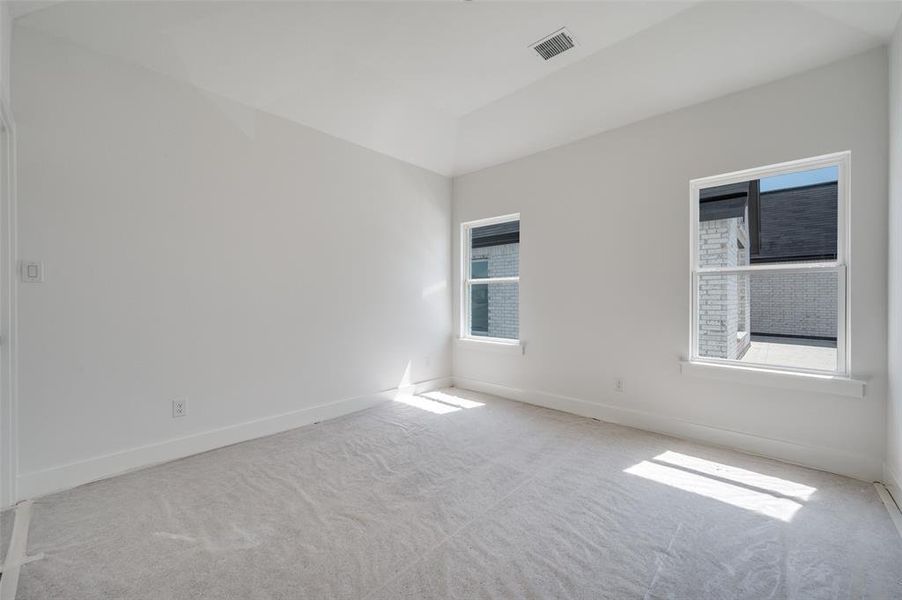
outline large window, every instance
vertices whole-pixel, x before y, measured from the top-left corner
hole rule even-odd
[[[848,375],[846,303],[847,255],[847,227],[849,153],[841,153],[691,181],[692,275],[693,304],[691,345],[692,360],[762,367],[781,370]]]
[[[507,216],[482,220],[462,224],[462,300],[461,337],[510,343],[519,339],[519,246],[520,238],[519,215]]]

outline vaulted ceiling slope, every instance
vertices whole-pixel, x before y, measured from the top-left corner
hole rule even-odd
[[[481,2],[328,2],[90,1],[70,0],[63,2],[13,2],[16,27],[29,28],[160,72],[205,90],[272,113],[379,152],[446,175],[467,173],[659,114],[806,70],[884,44],[902,12],[901,2],[676,2]],[[530,44],[564,26],[577,40],[577,47],[546,62],[529,49]]]

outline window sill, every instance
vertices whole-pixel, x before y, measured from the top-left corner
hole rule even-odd
[[[457,345],[461,348],[472,349],[513,354],[524,354],[525,350],[524,346],[520,340],[500,340],[491,338],[487,339],[482,339],[475,337],[460,337],[456,339]]]
[[[793,390],[824,393],[855,398],[864,398],[866,385],[864,381],[832,375],[823,375],[784,371],[734,365],[729,365],[683,360],[681,364],[681,373],[685,375]]]

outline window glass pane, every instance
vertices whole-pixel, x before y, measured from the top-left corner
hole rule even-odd
[[[837,310],[838,276],[837,272],[819,271],[798,273],[769,271],[722,274],[699,274],[698,279],[698,352],[700,357],[725,359],[764,365],[832,371],[837,370],[837,348],[838,314]]]
[[[471,333],[475,335],[488,335],[488,285],[481,284],[471,286]]]
[[[471,316],[470,333],[474,336],[480,336],[510,339],[519,339],[519,283],[513,282],[509,283],[471,284]]]
[[[472,259],[471,262],[471,278],[488,278],[488,259]]]
[[[511,277],[519,275],[519,221],[512,221],[503,223],[478,227],[471,229],[471,278],[500,277]],[[473,267],[477,261],[485,261],[485,269],[481,265],[478,270]]]
[[[733,267],[751,264],[822,261],[831,261],[837,258],[838,204],[838,167],[831,166],[703,189],[700,193],[698,250],[700,267]]]

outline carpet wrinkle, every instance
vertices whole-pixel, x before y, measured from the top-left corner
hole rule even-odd
[[[675,541],[679,535],[680,531],[683,526],[683,522],[679,522],[669,540],[666,548],[660,553],[656,555],[656,567],[644,596],[643,595],[644,600],[649,600],[651,594],[664,561],[664,556],[670,556]]]
[[[381,600],[554,598],[587,600],[739,598],[902,598],[902,544],[873,486],[846,478],[453,388],[443,392],[484,404],[439,415],[395,401],[343,417],[175,461],[36,500],[28,554],[43,552],[46,558],[22,567],[18,600],[243,600],[354,599]],[[713,477],[667,466],[683,457],[720,464]],[[796,507],[787,521],[753,510],[755,499]],[[790,499],[772,481],[815,489],[807,499]],[[656,473],[708,482],[701,488],[683,489]],[[763,476],[744,485],[730,469]]]
[[[557,518],[551,522],[550,533],[541,537],[556,541],[554,546],[540,545],[526,550],[525,558],[521,562],[529,564],[533,568],[528,571],[515,572],[513,580],[492,582],[504,592],[479,597],[554,597],[559,598],[640,597],[647,588],[647,579],[637,585],[614,588],[609,595],[574,591],[581,587],[573,577],[561,577],[560,568],[571,568],[579,563],[587,573],[599,570],[596,564],[615,554],[628,555],[627,564],[638,564],[643,557],[622,552],[622,548],[601,544],[586,533],[599,529],[598,522],[608,519],[610,528],[618,528],[623,515],[604,515],[605,506],[615,506],[619,503],[604,502],[609,498],[598,498],[589,493],[581,493],[572,477],[585,474],[566,462],[548,466],[556,475],[538,486],[536,477],[525,483],[526,487],[535,487],[531,494],[543,498],[556,495],[567,499]],[[454,592],[446,586],[408,590],[391,590],[384,598],[449,597],[468,597]],[[502,538],[485,544],[484,561],[498,563],[494,550],[512,547],[512,542]],[[531,585],[532,569],[543,566],[549,573],[543,582],[549,586],[539,590]],[[569,545],[556,552],[557,540],[569,540]],[[528,521],[540,523],[550,515],[539,514]],[[515,528],[505,528],[502,535],[506,537]],[[468,550],[480,549],[478,545],[469,544]],[[576,525],[573,520],[575,516],[581,516]],[[472,531],[476,524],[471,524],[468,528]],[[528,520],[520,518],[519,524]]]
[[[508,497],[519,491],[523,487],[528,484],[536,477],[534,476],[526,480],[516,487],[511,490],[494,504],[484,511],[463,524],[455,531],[441,540],[423,553],[420,558],[410,564],[395,576],[378,586],[378,588],[364,597],[364,600],[368,600],[376,594],[396,580],[403,577],[406,573],[413,569],[419,564],[428,559],[429,555],[444,545],[464,530],[470,525],[478,520],[502,502]]]
[[[4,562],[11,540],[14,521],[14,509],[7,509],[0,511],[0,563]]]

